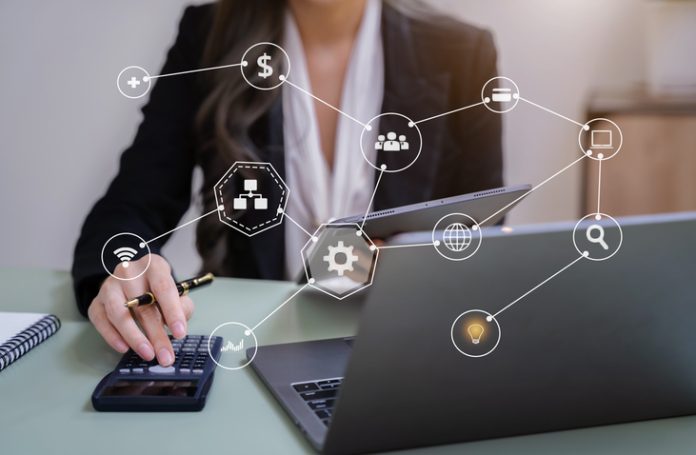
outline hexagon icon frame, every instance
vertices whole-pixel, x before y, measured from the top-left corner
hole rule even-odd
[[[316,230],[309,241],[302,247],[301,254],[307,282],[309,286],[339,300],[342,300],[372,285],[379,255],[379,249],[365,233],[361,229],[359,225],[351,223],[340,224],[322,223]],[[309,263],[311,259],[307,258],[306,253],[309,247],[316,243],[320,237],[320,235],[324,230],[332,228],[354,228],[356,236],[361,237],[364,242],[368,245],[368,249],[372,252],[371,264],[368,279],[366,282],[354,288],[342,295],[335,291],[322,286],[316,282],[312,276]]]
[[[218,217],[221,222],[237,231],[250,237],[282,224],[290,190],[280,175],[270,163],[264,162],[255,162],[237,161],[231,166],[214,186],[213,190],[218,208]],[[278,207],[269,208],[270,218],[253,226],[248,226],[228,214],[224,203],[223,190],[225,186],[229,181],[240,169],[250,169],[264,171],[268,173],[280,189],[281,194]]]

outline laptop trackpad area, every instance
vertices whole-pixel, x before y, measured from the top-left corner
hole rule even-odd
[[[341,338],[333,339],[264,346],[260,346],[252,366],[267,384],[287,384],[331,377],[343,377],[352,348],[352,339]]]

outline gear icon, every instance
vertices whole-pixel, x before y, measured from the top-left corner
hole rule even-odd
[[[336,246],[328,246],[329,254],[323,257],[323,260],[329,264],[328,269],[329,272],[336,271],[339,276],[343,276],[346,271],[354,271],[353,263],[359,260],[358,256],[353,255],[354,246],[345,246],[344,241],[339,241]],[[340,263],[336,262],[336,257],[339,253],[346,257],[344,262]]]

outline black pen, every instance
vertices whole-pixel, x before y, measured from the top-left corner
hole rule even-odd
[[[177,290],[180,296],[186,295],[189,291],[211,283],[214,279],[214,275],[212,273],[208,273],[199,277],[193,278],[176,283]],[[157,303],[155,296],[150,291],[144,294],[125,302],[125,306],[130,309],[135,308],[141,305],[147,305]]]

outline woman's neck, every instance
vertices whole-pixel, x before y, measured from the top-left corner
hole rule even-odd
[[[359,28],[363,14],[366,0],[288,0],[289,7],[297,24],[305,46],[310,47],[317,45],[323,46],[340,43],[346,40],[353,40]]]

